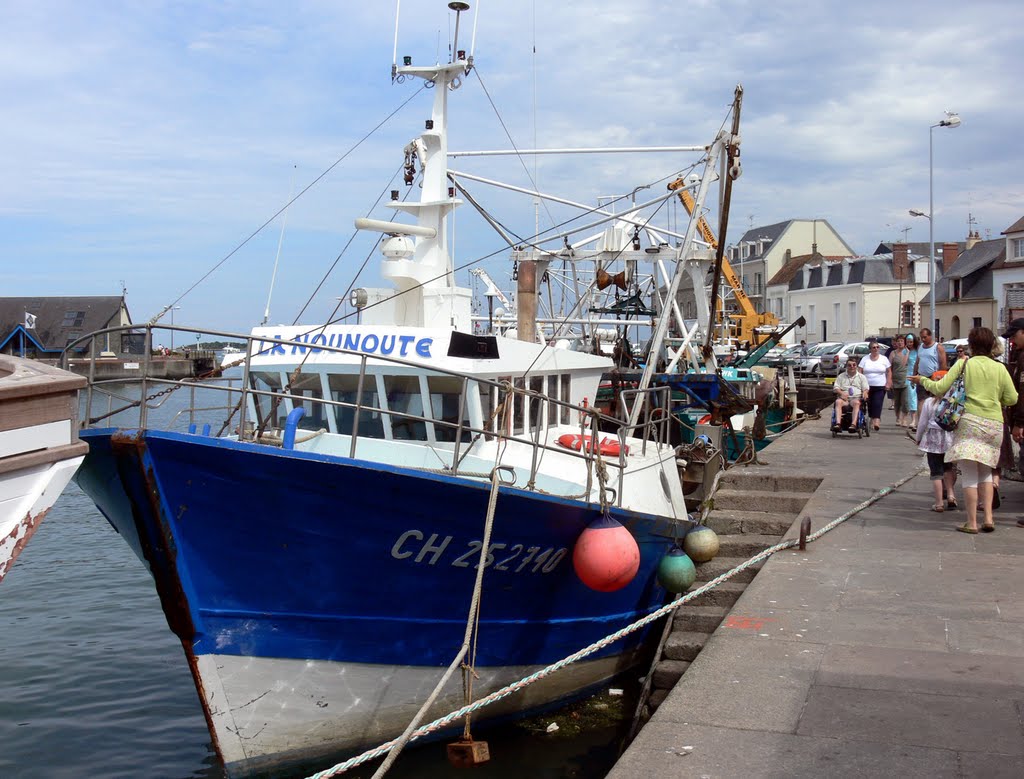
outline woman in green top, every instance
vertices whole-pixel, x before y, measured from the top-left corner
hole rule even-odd
[[[964,489],[968,523],[956,529],[973,534],[978,533],[977,514],[979,499],[984,515],[983,532],[995,530],[992,515],[992,469],[998,465],[1002,433],[1002,407],[1015,405],[1018,395],[1006,367],[991,358],[996,336],[989,328],[979,327],[971,330],[967,339],[972,358],[957,361],[940,381],[913,375],[908,379],[936,395],[944,394],[960,374],[964,373],[966,397],[964,412],[954,432],[953,443],[946,453],[945,462],[959,462]]]

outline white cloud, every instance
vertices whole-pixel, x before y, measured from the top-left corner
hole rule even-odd
[[[1013,4],[862,3],[732,2],[673,3],[663,0],[540,3],[482,1],[476,55],[480,74],[518,146],[556,146],[707,143],[721,124],[737,81],[745,85],[742,132],[745,174],[734,189],[733,228],[812,216],[828,218],[855,248],[866,251],[897,234],[885,225],[910,224],[912,240],[925,240],[928,226],[905,215],[908,208],[928,206],[928,129],[947,107],[962,112],[962,128],[934,131],[936,238],[962,239],[969,211],[995,235],[1022,214],[1021,147],[1015,142],[1024,112],[1014,99],[1022,37]],[[278,209],[292,187],[307,184],[417,88],[389,84],[392,44],[394,3],[343,4],[320,2],[203,4],[61,3],[17,4],[0,31],[0,87],[6,99],[0,138],[6,157],[0,184],[0,223],[23,267],[53,266],[58,273],[7,276],[10,295],[110,291],[126,275],[136,315],[157,310]],[[401,163],[401,149],[428,114],[430,96],[421,97],[294,206],[283,259],[297,262],[278,299],[281,308],[297,307],[347,239],[354,216],[365,210]],[[684,157],[632,159],[612,156],[538,160],[541,186],[590,203],[597,194],[622,193],[689,163]],[[243,327],[262,310],[265,282],[247,267],[269,267],[277,241],[274,231],[244,250],[210,282],[228,285],[227,304],[207,306],[226,326]],[[454,147],[505,148],[509,141],[473,75],[452,99]],[[445,56],[451,25],[441,2],[404,2],[398,51],[422,62]],[[460,215],[460,247],[484,251],[497,245],[486,228],[472,229],[467,207]],[[523,186],[530,183],[518,160],[472,164],[486,176],[490,165]],[[524,233],[533,229],[530,205],[502,216]],[[338,295],[365,247],[334,274]],[[472,12],[460,33],[460,48],[471,45]],[[485,197],[497,208],[512,199],[493,192]],[[221,301],[223,293],[202,291],[198,300]],[[69,289],[54,289],[54,278],[66,279]]]

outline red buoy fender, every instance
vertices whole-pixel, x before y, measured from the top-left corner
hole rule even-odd
[[[591,447],[591,436],[581,436],[577,434],[564,434],[557,439],[558,444],[565,448],[572,449],[576,451],[586,450],[589,451]],[[599,440],[598,447],[601,455],[618,457],[622,449],[618,440],[608,437]],[[626,445],[624,453],[629,454],[629,449]]]
[[[574,547],[573,562],[575,573],[587,587],[599,592],[612,592],[623,588],[633,581],[639,569],[640,559],[639,546],[628,529],[607,514],[592,522],[581,534]]]

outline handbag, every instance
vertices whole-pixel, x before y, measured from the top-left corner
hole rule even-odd
[[[965,376],[967,368],[966,360],[962,370],[952,385],[939,402],[935,414],[936,424],[943,430],[949,432],[955,430],[964,411],[966,396]]]

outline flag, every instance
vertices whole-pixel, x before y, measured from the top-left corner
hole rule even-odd
[[[35,315],[25,312],[24,316],[25,318],[24,325],[25,329],[30,330],[35,329],[36,325],[36,321],[37,317]]]

